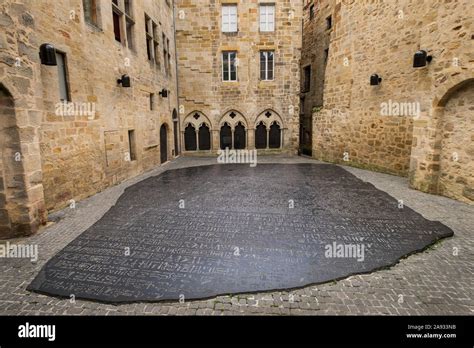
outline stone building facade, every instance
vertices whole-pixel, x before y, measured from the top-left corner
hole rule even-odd
[[[320,109],[323,105],[324,86],[325,76],[329,47],[332,22],[332,18],[335,2],[331,1],[315,2],[311,0],[304,0],[303,33],[303,46],[301,63],[300,128],[300,147],[301,153],[308,155],[312,155],[312,142],[313,112]]]
[[[300,81],[299,76],[302,30],[302,2],[298,0],[265,1],[225,0],[178,0],[177,5],[177,33],[181,137],[184,154],[208,154],[224,148],[235,149],[258,149],[259,153],[296,153],[299,141],[298,131],[299,99],[298,94]]]
[[[0,4],[0,238],[32,234],[47,220],[47,213],[57,210],[154,167],[181,153],[188,155],[213,154],[222,148],[258,150],[260,154],[303,152],[321,160],[352,165],[409,177],[413,188],[472,203],[474,199],[474,89],[473,12],[471,0],[445,1],[307,0],[282,0],[271,2],[263,0],[76,0],[52,1],[3,0]],[[432,58],[423,68],[413,68],[414,54],[423,50]]]
[[[474,201],[474,91],[473,9],[471,0],[448,1],[425,1],[311,0],[306,3],[304,11],[304,42],[312,42],[303,54],[302,69],[310,62],[314,64],[313,77],[314,90],[306,94],[305,103],[312,103],[308,107],[321,105],[321,86],[323,86],[322,106],[312,111],[312,151],[315,158],[331,162],[347,164],[409,177],[411,187],[424,191],[443,195],[470,203]],[[414,68],[414,57],[417,51],[423,51],[433,59],[423,67]],[[381,83],[370,84],[370,77],[376,74],[374,82],[381,78]],[[322,57],[327,55],[326,67],[321,66]]]
[[[32,234],[46,221],[47,213],[70,205],[107,187],[154,167],[178,154],[178,105],[173,1],[83,0],[52,1],[3,0],[0,5],[0,124],[2,155],[0,159],[0,238]],[[46,43],[55,47],[56,66],[42,65],[38,54],[41,46]],[[127,88],[127,75],[131,86]]]

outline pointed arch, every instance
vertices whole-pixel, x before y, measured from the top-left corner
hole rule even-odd
[[[40,199],[37,196],[35,201],[31,201],[27,188],[27,178],[30,173],[24,168],[31,168],[28,158],[22,154],[22,133],[17,123],[16,104],[13,96],[3,83],[0,83],[0,195],[3,199],[0,199],[0,239],[4,239],[22,236],[31,234],[37,231],[39,225],[46,220],[46,212],[41,210],[40,207],[44,206],[43,189],[42,182],[35,184],[34,189],[41,193]],[[39,166],[31,169],[32,170],[43,171]]]
[[[272,109],[267,109],[263,111],[257,116],[255,123],[256,127],[259,123],[263,122],[268,129],[271,125],[276,122],[282,130],[284,129],[284,125],[281,116],[276,112]]]
[[[231,109],[229,110],[223,114],[219,123],[219,128],[220,126],[221,128],[224,123],[228,123],[231,128],[232,129],[236,129],[235,128],[239,122],[247,129],[248,129],[248,123],[246,117],[240,112],[234,109]]]
[[[203,112],[197,111],[193,111],[186,116],[183,123],[184,142],[186,151],[208,151],[212,148],[211,135],[212,129],[212,125],[209,119]]]
[[[220,128],[220,148],[223,150],[227,148],[232,148],[233,142],[232,129],[229,123],[225,122],[224,122]]]
[[[183,123],[184,129],[188,124],[192,124],[197,130],[203,123],[205,124],[211,129],[212,129],[212,125],[210,120],[203,112],[195,110],[187,115],[184,120]]]

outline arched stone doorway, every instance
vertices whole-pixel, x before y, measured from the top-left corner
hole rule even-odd
[[[221,149],[223,149],[223,150],[227,148],[231,149],[232,147],[232,130],[229,124],[228,123],[224,123],[221,128],[220,133],[220,141]]]
[[[44,207],[43,188],[40,182],[41,170],[25,173],[25,163],[28,159],[27,153],[22,152],[20,133],[17,123],[14,99],[8,90],[0,83],[0,239],[12,238],[31,234],[35,232],[40,224],[44,222],[46,218]]]
[[[439,117],[437,135],[437,141],[439,145],[439,171],[437,183],[437,193],[449,197],[470,203],[474,203],[474,78],[457,86],[443,97],[439,105],[442,108]]]
[[[234,149],[245,149],[246,147],[246,131],[245,126],[241,123],[243,122],[239,122],[236,126],[234,132]]]
[[[203,151],[210,151],[213,145],[212,142],[212,127],[210,122],[208,118],[202,112],[198,111],[194,111],[187,116],[184,120],[183,127],[183,136],[184,148],[186,152]]]
[[[178,156],[179,154],[179,141],[178,118],[178,114],[176,109],[174,109],[173,112],[172,119],[173,123],[173,127],[174,145],[174,156]]]
[[[260,122],[257,126],[255,132],[255,145],[256,149],[266,149],[267,147],[267,130],[266,125],[262,122]]]
[[[199,150],[203,151],[207,151],[211,150],[211,135],[209,126],[208,126],[204,123],[200,126],[199,131]]]
[[[275,121],[271,124],[269,134],[269,148],[272,149],[277,149],[281,147],[281,129],[277,122]]]
[[[196,131],[195,127],[191,124],[188,124],[185,129],[184,135],[185,141],[185,150],[188,151],[195,151],[197,150]]]
[[[160,156],[161,162],[162,164],[168,161],[168,132],[166,124],[163,124],[160,129]]]
[[[255,148],[262,150],[274,150],[283,148],[284,131],[282,119],[275,111],[271,110],[262,111],[256,119],[255,136]]]

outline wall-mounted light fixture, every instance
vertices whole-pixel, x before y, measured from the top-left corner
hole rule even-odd
[[[432,61],[433,57],[428,55],[426,51],[422,50],[420,50],[416,52],[414,56],[414,60],[413,67],[415,68],[419,68],[424,67],[429,63]]]
[[[371,86],[375,86],[379,85],[382,81],[382,78],[377,74],[373,74],[372,76],[371,74],[370,80],[370,84]]]
[[[40,50],[39,54],[41,62],[41,64],[49,66],[57,66],[56,54],[56,50],[54,46],[48,43],[47,43],[40,45]]]
[[[120,86],[121,83],[122,87],[127,88],[131,87],[131,81],[129,76],[127,75],[122,75],[121,79],[118,79],[117,82]]]
[[[166,89],[162,89],[161,93],[160,91],[159,94],[162,98],[167,98],[169,93],[170,92]]]

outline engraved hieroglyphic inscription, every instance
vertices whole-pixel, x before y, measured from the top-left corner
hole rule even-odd
[[[222,294],[294,288],[312,283],[319,283],[392,264],[405,255],[425,247],[438,239],[452,234],[451,230],[439,223],[428,221],[408,207],[400,209],[396,200],[368,183],[363,182],[338,166],[301,164],[297,165],[263,165],[253,168],[243,165],[220,165],[173,170],[131,186],[102,219],[81,235],[50,260],[28,289],[56,295],[112,302],[131,301],[176,300],[182,295],[187,299],[204,298]],[[327,248],[340,245],[364,246],[364,254],[356,257],[328,257]],[[288,200],[294,201],[294,206],[289,210]],[[184,199],[184,209],[177,203]]]

